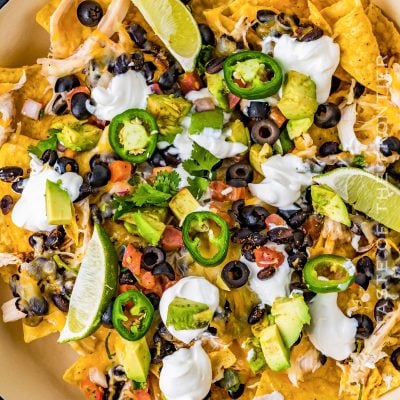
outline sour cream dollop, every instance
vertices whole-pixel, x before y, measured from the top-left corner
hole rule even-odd
[[[116,76],[112,78],[107,88],[105,88],[98,86],[93,89],[92,94],[92,98],[95,102],[94,112],[95,116],[101,120],[110,121],[117,115],[129,109],[133,108],[146,109],[147,97],[151,92],[150,88],[147,85],[144,77],[141,73],[130,70],[127,72]]]
[[[355,337],[357,329],[357,323],[356,319],[346,317],[337,305],[337,293],[328,293],[324,294],[317,294],[309,305],[309,310],[311,317],[311,326],[306,330],[312,344],[325,355],[339,361],[346,359],[353,351],[355,347]]]
[[[182,348],[174,353],[164,358],[159,380],[160,388],[167,400],[201,400],[205,398],[210,389],[212,381],[212,371],[211,362],[207,354],[202,347],[198,340],[190,349]]]
[[[339,63],[340,57],[340,50],[339,45],[335,43],[329,36],[323,36],[316,40],[308,42],[300,42],[288,35],[282,35],[280,38],[275,40],[276,44],[274,48],[273,55],[281,64],[285,71],[294,70],[309,76],[316,83],[317,99],[318,103],[323,103],[328,99],[331,86],[331,79]]]
[[[302,189],[308,186],[312,183],[312,179],[313,173],[310,172],[309,165],[303,162],[302,158],[292,154],[283,155],[275,155],[267,159],[262,165],[262,170],[265,178],[260,184],[249,184],[248,186],[251,193],[266,203],[281,208],[286,208],[290,207],[300,198]]]
[[[12,220],[15,225],[31,231],[50,231],[56,227],[47,223],[45,194],[46,192],[46,181],[49,180],[53,182],[60,182],[62,188],[68,192],[71,201],[77,200],[79,193],[79,189],[82,184],[83,180],[81,176],[72,172],[68,172],[60,174],[50,167],[46,166],[40,170],[33,170],[24,188],[21,196],[15,205],[12,212]]]
[[[174,285],[166,290],[162,295],[159,308],[162,321],[166,324],[168,313],[168,309],[171,302],[177,297],[185,298],[190,300],[207,304],[214,313],[219,304],[219,293],[218,288],[202,277],[190,276],[181,279]],[[185,343],[188,343],[203,333],[208,328],[198,329],[176,330],[171,326],[167,326],[168,329],[173,336]]]
[[[285,260],[277,269],[275,274],[269,279],[265,280],[261,280],[257,277],[257,273],[262,269],[254,262],[251,262],[242,256],[240,261],[246,264],[250,271],[249,280],[248,280],[250,288],[257,294],[263,304],[272,305],[275,299],[279,297],[284,297],[289,295],[289,289],[291,274],[291,270],[287,261],[287,256],[283,245],[268,244],[268,246],[284,254]]]

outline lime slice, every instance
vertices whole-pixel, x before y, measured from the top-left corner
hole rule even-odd
[[[137,7],[147,22],[159,37],[170,52],[181,65],[185,71],[192,71],[195,66],[196,58],[201,48],[201,36],[196,22],[191,14],[184,4],[179,0],[132,0],[133,4]]]
[[[101,226],[95,223],[93,236],[88,244],[86,253],[80,267],[79,271],[71,296],[69,309],[65,326],[60,335],[58,342],[62,343],[70,341],[77,340],[87,337],[97,329],[100,323],[102,314],[107,305],[111,300],[117,287],[118,267],[118,257],[111,241]]]
[[[328,173],[314,177],[314,181],[318,183],[327,185],[343,198],[344,201],[352,205],[355,209],[364,213],[371,218],[400,233],[400,214],[398,211],[400,208],[400,190],[390,183],[383,179],[363,170],[356,168],[339,168]]]

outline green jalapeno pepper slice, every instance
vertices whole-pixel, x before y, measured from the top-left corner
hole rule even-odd
[[[158,128],[156,120],[151,114],[144,110],[138,109],[130,109],[112,118],[109,128],[109,141],[113,150],[123,159],[133,163],[140,163],[146,161],[152,155],[156,148],[158,136]]]
[[[117,297],[114,303],[112,313],[112,321],[115,328],[120,335],[125,339],[129,341],[135,341],[141,339],[147,332],[150,328],[154,314],[154,309],[152,304],[148,298],[142,293],[136,290],[128,290]]]
[[[204,266],[214,266],[223,261],[226,256],[228,250],[230,238],[230,233],[229,228],[225,220],[215,213],[208,211],[200,211],[198,212],[193,212],[187,215],[184,221],[182,229],[182,236],[185,246],[195,261]]]
[[[318,293],[323,293],[338,292],[346,290],[354,281],[356,277],[355,273],[356,271],[354,266],[350,259],[341,256],[333,255],[320,255],[309,260],[305,265],[303,271],[304,280],[308,288],[312,291]]]
[[[225,81],[230,92],[239,97],[252,100],[265,98],[278,92],[281,86],[283,77],[282,69],[278,62],[271,57],[261,52],[255,51],[241,51],[230,56],[225,60],[223,68]]]

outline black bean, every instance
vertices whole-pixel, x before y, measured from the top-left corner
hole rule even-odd
[[[57,151],[48,149],[42,154],[41,159],[41,160],[43,163],[47,163],[51,166],[55,166],[54,165],[58,159]]]
[[[236,220],[234,221],[241,223],[240,214],[241,210],[243,209],[245,204],[243,199],[240,199],[233,202],[230,210],[229,211],[230,215]]]
[[[75,203],[80,201],[86,198],[90,195],[96,192],[97,191],[88,184],[89,183],[83,182],[79,189],[79,194],[78,198],[74,201]]]
[[[365,290],[367,290],[369,286],[370,278],[364,273],[358,273],[356,276],[355,283],[357,284]]]
[[[308,213],[302,210],[301,210],[294,213],[288,218],[287,222],[289,226],[295,229],[299,228],[307,219],[309,215]]]
[[[367,277],[371,278],[373,277],[375,273],[374,268],[374,264],[371,258],[367,256],[364,256],[357,260],[356,269],[358,273],[362,273],[366,274]]]
[[[265,226],[265,219],[268,217],[269,213],[264,207],[258,206],[248,205],[250,206],[245,206],[241,209],[240,214],[240,218],[243,222],[243,224],[251,229],[258,230],[262,230]]]
[[[11,196],[9,195],[5,195],[1,198],[0,203],[0,208],[2,212],[3,215],[6,215],[12,210],[13,206],[13,200]]]
[[[21,194],[23,191],[26,181],[25,179],[21,178],[17,178],[11,185],[12,190],[16,193]]]
[[[208,326],[207,331],[209,333],[214,336],[217,336],[218,331],[216,330],[218,329],[212,326]]]
[[[226,58],[227,57],[220,56],[222,57],[218,57],[214,58],[207,62],[206,67],[206,72],[209,74],[215,74],[221,71],[223,67],[224,62]]]
[[[145,29],[141,26],[137,24],[133,24],[129,26],[128,30],[127,30],[130,37],[135,43],[139,47],[143,46],[146,41],[146,33]]]
[[[138,71],[142,70],[144,66],[144,57],[142,52],[136,52],[132,54],[131,59],[131,65],[130,65],[133,70]]]
[[[63,115],[67,110],[68,106],[66,100],[62,97],[64,96],[60,95],[56,97],[52,105],[52,110],[55,115]]]
[[[155,43],[151,41],[147,40],[143,45],[142,48],[145,53],[148,53],[152,54],[157,55],[161,50],[160,46]]]
[[[65,296],[61,294],[56,293],[52,295],[52,300],[56,307],[60,310],[64,312],[68,312],[69,306],[69,300]]]
[[[249,118],[251,119],[260,120],[266,120],[267,117],[270,111],[270,107],[268,103],[266,102],[255,101],[251,101],[247,109],[247,113]]]
[[[131,271],[127,269],[123,271],[122,271],[119,276],[119,284],[122,285],[133,285],[138,282],[137,281],[135,277]]]
[[[389,299],[381,298],[383,299],[379,299],[375,305],[374,310],[374,317],[377,322],[378,322],[382,321],[386,314],[391,313],[394,309],[394,303]]]
[[[98,165],[95,165],[92,171],[87,174],[87,176],[88,182],[91,187],[96,188],[101,187],[107,185],[108,182],[111,176],[111,173],[108,167],[100,164],[96,164]]]
[[[165,160],[167,164],[175,168],[181,163],[181,158],[180,160],[179,154],[174,146],[168,146],[167,148],[160,150],[160,153]]]
[[[126,73],[129,70],[130,66],[131,59],[129,55],[125,53],[117,57],[115,61],[112,66],[112,72],[118,75]]]
[[[65,232],[63,228],[61,227],[56,227],[58,228],[52,230],[48,235],[45,240],[45,244],[44,242],[45,247],[51,249],[55,249],[59,248],[62,244],[65,238]]]
[[[400,371],[399,356],[400,358],[400,348],[396,348],[392,353],[390,357],[390,360],[396,370]]]
[[[267,266],[263,268],[257,273],[257,278],[260,280],[267,280],[271,278],[275,275],[277,269],[272,266]]]
[[[250,236],[252,232],[250,229],[246,228],[242,228],[234,231],[231,237],[231,241],[234,243],[240,244],[244,244]]]
[[[253,325],[261,321],[264,316],[266,312],[265,306],[261,304],[258,304],[252,309],[248,317],[248,323],[251,325]]]
[[[245,386],[244,384],[240,384],[238,389],[236,391],[228,390],[228,394],[230,398],[235,399],[237,399],[241,397],[244,392]]]
[[[400,151],[400,141],[397,137],[393,136],[391,136],[382,141],[380,145],[380,151],[383,155],[387,157],[391,156],[394,152],[399,153]]]
[[[298,229],[293,232],[293,244],[294,248],[298,249],[304,245],[305,235],[303,231],[299,229]]]
[[[334,93],[339,89],[341,82],[341,81],[338,77],[334,76],[332,76],[331,87],[330,91],[330,95]]]
[[[307,257],[306,253],[302,252],[298,252],[293,254],[288,257],[288,263],[291,268],[296,269],[303,269],[307,261]]]
[[[203,45],[209,45],[214,46],[215,44],[215,36],[213,32],[208,25],[204,24],[199,24],[199,30],[200,32]]]
[[[143,72],[147,83],[151,83],[153,80],[155,71],[157,69],[153,62],[149,61],[143,63]]]
[[[71,111],[72,115],[76,117],[79,120],[83,120],[88,119],[91,115],[91,114],[86,107],[86,103],[89,99],[90,101],[90,97],[87,93],[79,92],[75,94],[74,94],[71,99]]]
[[[175,272],[172,266],[168,262],[164,261],[156,265],[151,271],[154,276],[163,275],[165,275],[172,282],[175,278]]]
[[[244,163],[238,163],[231,165],[228,169],[226,174],[226,178],[227,180],[234,179],[240,179],[245,181],[245,183],[250,183],[253,179],[253,171],[252,167],[248,164]]]
[[[101,317],[101,323],[105,326],[111,328],[113,327],[112,316],[113,311],[113,307],[115,299],[112,299],[107,305]]]
[[[31,297],[33,298],[29,299],[28,306],[29,310],[28,311],[28,315],[31,316],[42,316],[47,314],[49,309],[48,302],[42,297]]]
[[[224,266],[221,273],[221,277],[227,286],[232,289],[239,288],[243,286],[247,283],[250,272],[246,264],[240,261],[231,261]]]
[[[304,25],[299,27],[296,31],[296,39],[301,42],[308,42],[316,40],[322,37],[323,35],[323,30],[318,27],[311,25]]]
[[[281,12],[283,13],[278,14],[276,18],[276,22],[278,23],[280,27],[287,31],[292,30],[297,27],[300,23],[299,19],[296,15],[292,15],[288,14]]]
[[[72,90],[73,88],[78,87],[80,86],[80,82],[78,77],[75,75],[69,75],[58,78],[55,84],[54,91],[55,93],[68,92]]]
[[[360,98],[365,91],[365,86],[358,82],[356,82],[356,83],[353,90],[354,96],[355,100],[356,99]]]
[[[149,293],[147,293],[146,296],[150,301],[152,303],[154,310],[158,310],[160,302],[160,296],[155,293],[151,292]]]
[[[167,165],[166,161],[162,155],[157,149],[152,155],[149,161],[152,166],[157,167],[164,167]]]
[[[255,261],[254,248],[254,246],[250,244],[247,243],[243,245],[241,251],[242,255],[246,258],[246,260],[253,262]]]
[[[341,112],[339,108],[336,104],[332,103],[324,103],[319,105],[316,112],[314,116],[314,123],[319,127],[325,129],[331,128],[337,125],[341,118]]]
[[[252,232],[248,237],[246,242],[255,247],[260,246],[262,246],[267,243],[269,239],[268,235],[264,234],[260,232]]]
[[[277,227],[268,231],[267,235],[269,240],[272,242],[279,244],[287,244],[293,242],[293,233],[292,229],[284,227]]]
[[[319,360],[321,364],[321,365],[325,365],[327,361],[327,357],[321,353],[319,359]]]
[[[166,341],[169,342],[171,342],[175,340],[173,336],[169,331],[165,325],[161,322],[160,323],[157,331],[161,338]]]
[[[263,9],[265,10],[258,10],[257,13],[257,20],[262,23],[270,23],[274,21],[275,21],[275,19],[276,13],[271,10],[267,10]]]
[[[253,126],[251,130],[251,137],[254,142],[260,144],[268,144],[272,146],[278,139],[280,134],[280,130],[278,126],[272,120],[267,119],[261,120],[256,122]]]
[[[102,212],[96,204],[90,204],[90,213],[91,221],[95,224],[100,224],[100,226],[103,222]]]
[[[163,73],[160,77],[158,82],[162,90],[163,89],[171,89],[176,82],[177,78],[175,71],[171,70],[173,69],[169,69]]]
[[[163,250],[159,247],[153,246],[148,246],[143,249],[141,261],[141,267],[148,271],[152,271],[154,267],[160,264],[165,261],[165,254]]]
[[[9,166],[11,167],[6,167],[0,168],[0,180],[4,182],[12,182],[16,181],[17,178],[23,175],[23,169],[19,167]]]
[[[77,16],[81,24],[85,26],[92,27],[97,26],[103,16],[103,10],[99,3],[95,1],[89,0],[85,0],[78,5],[77,12]]]
[[[366,315],[362,314],[355,314],[351,317],[356,319],[358,324],[357,328],[356,337],[358,339],[367,339],[372,333],[374,329],[373,323],[371,319]]]
[[[329,141],[322,144],[319,150],[319,155],[323,157],[325,157],[331,155],[339,154],[342,151],[339,146],[340,146],[339,143],[330,141]]]
[[[54,166],[55,171],[61,174],[63,174],[67,172],[72,172],[79,173],[79,166],[77,162],[73,159],[68,157],[60,157],[56,162]]]
[[[31,235],[28,240],[30,246],[35,250],[42,251],[44,246],[45,241],[47,237],[47,235],[43,233],[39,232],[38,232]]]

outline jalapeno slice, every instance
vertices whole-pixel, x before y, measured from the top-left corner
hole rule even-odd
[[[282,83],[283,76],[281,67],[278,62],[271,57],[261,52],[255,51],[241,51],[230,56],[225,60],[223,69],[225,81],[230,92],[239,97],[252,100],[265,98],[277,93]]]
[[[138,109],[130,109],[114,117],[110,123],[109,132],[109,141],[113,150],[123,159],[133,163],[140,163],[146,161],[152,155],[156,148],[158,136],[158,128],[156,120],[151,114],[144,110]]]
[[[338,292],[346,290],[354,281],[356,277],[355,274],[356,271],[354,266],[350,259],[335,255],[320,255],[309,260],[305,265],[303,271],[304,280],[308,288],[312,291],[318,293],[323,293]]]
[[[117,297],[113,305],[112,318],[113,325],[120,335],[127,340],[134,341],[141,339],[147,332],[150,328],[154,314],[154,309],[152,304],[148,298],[142,293],[136,290],[128,290]]]
[[[218,215],[209,211],[191,212],[184,220],[182,231],[182,236],[184,244],[195,261],[204,266],[214,266],[223,261],[226,256],[228,250],[230,237],[229,228],[225,220]]]

